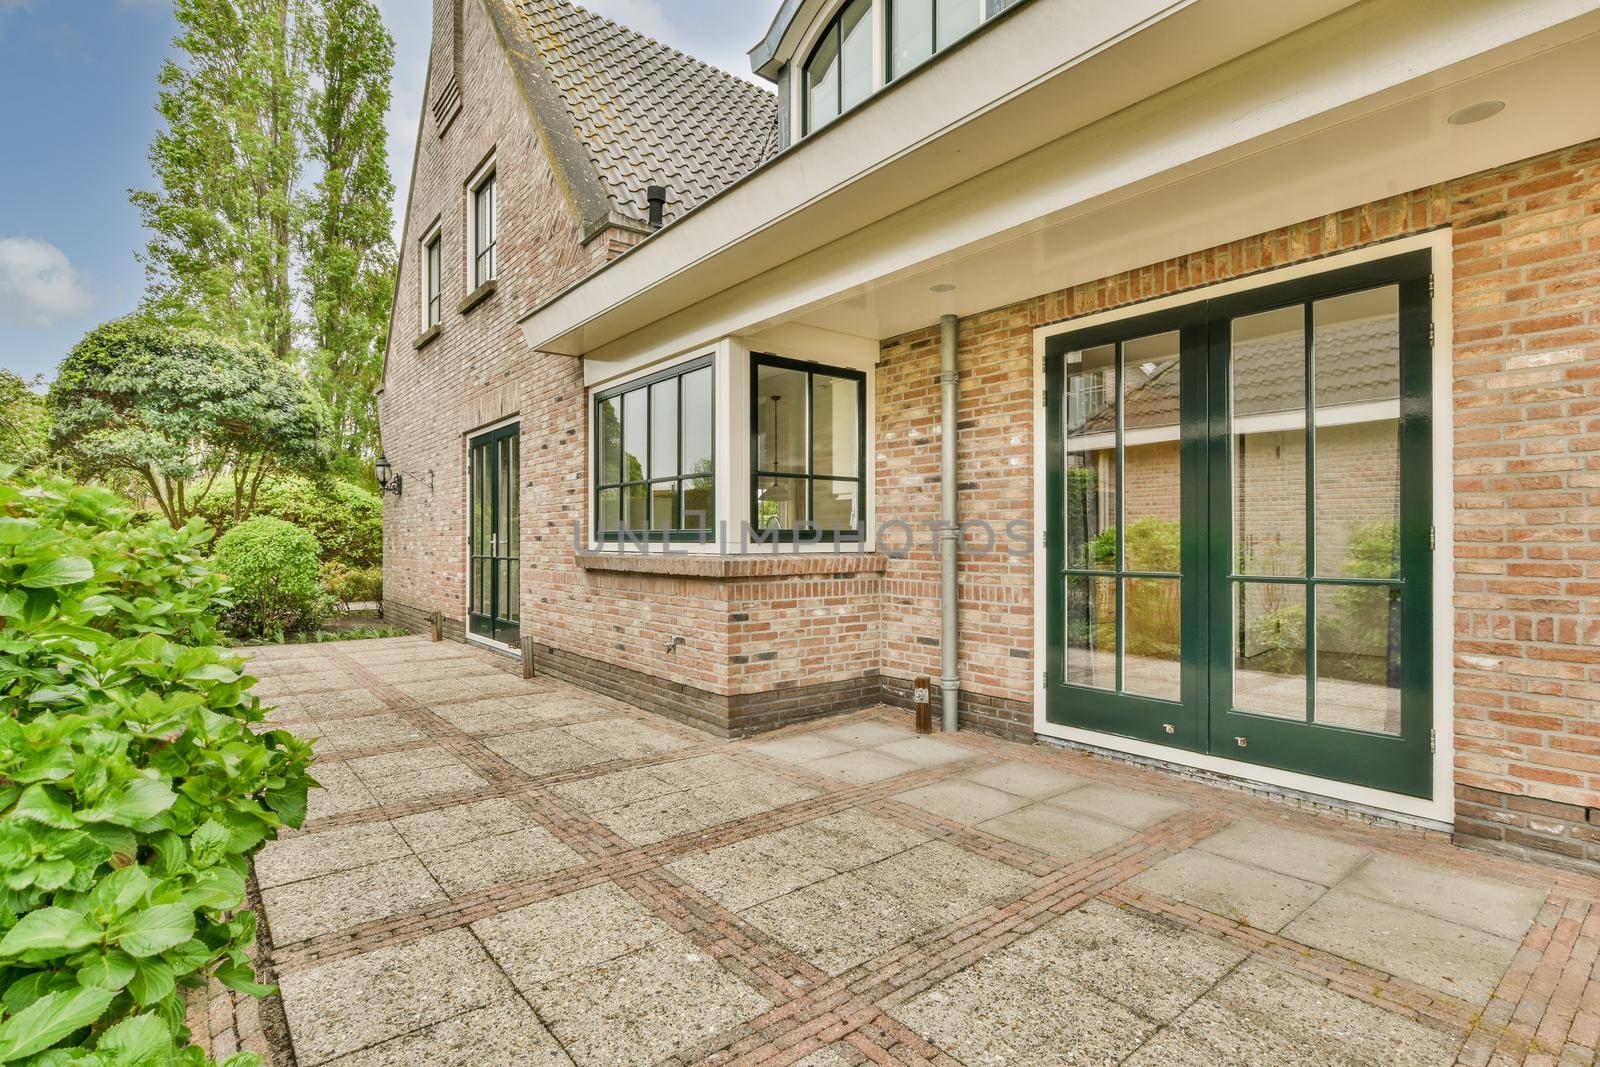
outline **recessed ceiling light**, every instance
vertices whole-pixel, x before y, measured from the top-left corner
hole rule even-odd
[[[1485,100],[1460,108],[1449,115],[1446,121],[1452,125],[1461,126],[1476,123],[1498,115],[1507,106],[1503,100]]]
[[[930,287],[931,292],[943,294],[955,291],[957,286],[951,283],[938,283]]]

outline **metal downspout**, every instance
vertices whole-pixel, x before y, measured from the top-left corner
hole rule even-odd
[[[942,730],[954,733],[958,728],[958,561],[960,537],[957,491],[957,409],[959,375],[957,364],[958,318],[947,314],[941,321],[941,500],[940,561],[942,604],[941,621],[941,656]]]

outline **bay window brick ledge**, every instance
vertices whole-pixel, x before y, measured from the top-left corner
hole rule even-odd
[[[629,549],[624,551],[581,551],[575,554],[578,565],[586,570],[715,580],[797,576],[884,573],[888,556],[874,552],[833,552],[719,555],[677,553],[671,554],[656,550],[645,552]]]

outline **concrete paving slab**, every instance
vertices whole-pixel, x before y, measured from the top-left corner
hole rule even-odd
[[[1460,1037],[1377,1008],[1254,959],[1242,965],[1127,1060],[1128,1067],[1212,1067],[1219,1064],[1248,1064],[1254,1067],[1304,1067],[1309,1064],[1355,1067],[1442,1067],[1454,1063]]]
[[[1343,881],[1339,888],[1401,907],[1408,908],[1501,937],[1521,941],[1548,896],[1545,891],[1450,870],[1409,857],[1378,854]]]
[[[1188,809],[1184,804],[1130,788],[1097,783],[1088,785],[1053,798],[1048,802],[1072,811],[1089,815],[1103,821],[1138,829],[1144,829]]]
[[[845,754],[822,759],[806,764],[806,768],[852,784],[866,784],[884,780],[917,770],[916,764],[869,749],[859,749]]]
[[[1089,780],[1058,769],[1027,762],[1013,760],[966,773],[961,778],[1032,800],[1046,799],[1088,784]]]
[[[1373,966],[1478,1005],[1485,1005],[1516,952],[1519,943],[1412,910],[1390,905],[1341,889],[1334,889],[1282,931],[1285,937]]]
[[[501,973],[467,930],[454,930],[279,977],[279,986],[300,1067],[318,1067],[338,1056],[372,1047],[486,1006],[511,1004],[516,995]]]
[[[255,859],[255,869],[259,885],[264,889],[368,865],[380,860],[410,855],[411,850],[404,838],[386,822],[359,824],[299,835],[269,843]]]
[[[1204,852],[1188,850],[1166,860],[1128,882],[1130,888],[1174,900],[1271,933],[1279,931],[1326,893],[1326,887]]]
[[[409,855],[264,890],[262,898],[276,945],[287,945],[322,934],[405,913],[446,898],[420,861]]]
[[[1037,803],[978,824],[977,828],[1005,839],[1066,860],[1078,860],[1112,847],[1134,834],[1134,830],[1045,803]]]
[[[573,1062],[527,1004],[520,1000],[478,1009],[412,1033],[330,1061],[330,1067],[518,1067],[525,1065],[540,1067],[567,1067]]]
[[[484,946],[522,992],[529,993],[554,980],[631,953],[670,933],[670,928],[653,916],[649,910],[616,885],[605,883],[478,921],[472,927]]]
[[[1354,870],[1371,854],[1369,850],[1311,833],[1293,830],[1278,824],[1254,820],[1241,820],[1198,844],[1198,850],[1326,886],[1335,885]]]
[[[943,782],[896,794],[894,799],[961,823],[972,824],[991,819],[1024,806],[1029,802],[1025,798],[972,782],[955,780]]]
[[[545,830],[534,827],[505,834],[473,840],[445,850],[423,853],[418,857],[448,895],[459,896],[481,889],[541,878],[581,863],[582,857]]]

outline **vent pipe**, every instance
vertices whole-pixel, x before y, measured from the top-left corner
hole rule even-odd
[[[663,226],[665,209],[668,198],[669,191],[665,186],[657,185],[650,185],[647,190],[648,212],[648,221],[651,229],[659,229]]]
[[[941,321],[941,490],[940,569],[942,600],[941,623],[941,654],[942,730],[954,733],[958,728],[959,677],[958,672],[958,562],[960,535],[957,490],[957,409],[959,376],[957,366],[958,320],[955,315],[944,315]]]

